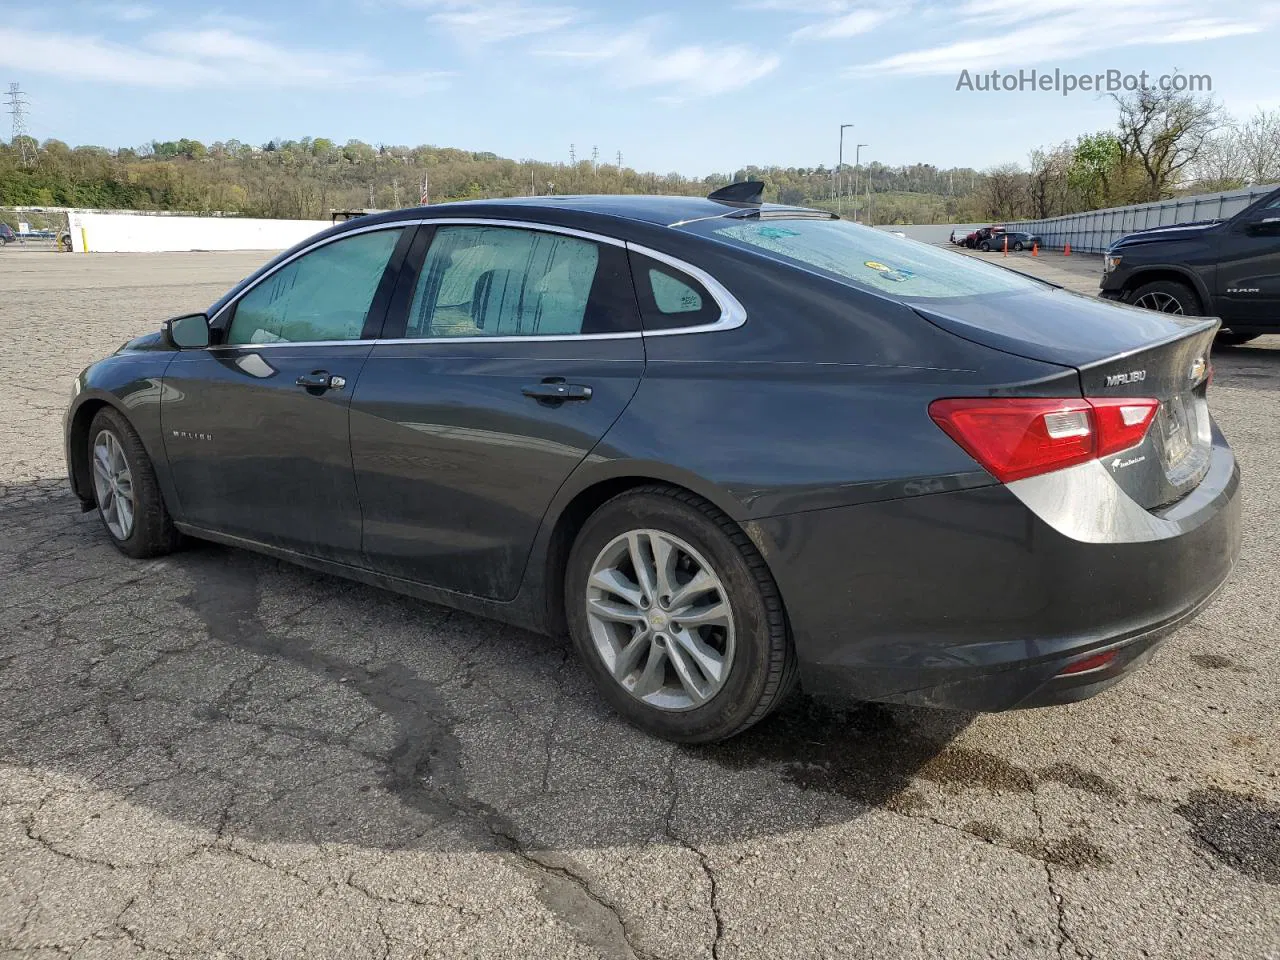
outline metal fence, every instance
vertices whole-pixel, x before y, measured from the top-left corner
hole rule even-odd
[[[1273,184],[1256,186],[1219,193],[1177,198],[1157,202],[1099,210],[1052,218],[1008,223],[1007,229],[1028,231],[1038,234],[1046,247],[1061,249],[1069,242],[1073,252],[1101,253],[1113,242],[1123,236],[1143,229],[1208,220],[1229,218],[1280,185]]]

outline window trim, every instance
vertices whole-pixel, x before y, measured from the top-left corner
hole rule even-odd
[[[703,269],[660,251],[613,237],[569,227],[533,221],[451,216],[435,218],[417,218],[382,223],[349,229],[322,239],[304,248],[257,278],[223,306],[210,320],[211,327],[217,327],[228,311],[233,311],[241,299],[257,286],[296,260],[328,244],[362,233],[384,230],[455,225],[503,227],[566,235],[620,248],[654,259],[697,280],[719,305],[721,312],[719,319],[711,323],[651,331],[640,330],[610,333],[520,336],[425,338],[361,338],[353,340],[305,341],[259,344],[219,344],[209,346],[210,350],[270,349],[306,346],[409,344],[557,342],[630,339],[726,331],[741,327],[747,320],[745,307],[727,288]]]

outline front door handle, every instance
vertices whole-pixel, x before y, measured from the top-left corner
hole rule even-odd
[[[592,395],[592,388],[587,385],[565,383],[562,378],[550,378],[538,384],[527,385],[522,388],[522,392],[525,396],[536,399],[540,402],[558,405],[567,401],[588,401]]]
[[[346,384],[345,378],[332,375],[322,370],[299,376],[295,381],[296,385],[312,390],[342,389]]]

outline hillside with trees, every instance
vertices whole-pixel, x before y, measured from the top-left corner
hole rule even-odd
[[[835,180],[831,167],[745,167],[699,178],[646,172],[583,160],[573,164],[513,159],[448,147],[375,145],[308,137],[252,145],[233,140],[206,144],[196,140],[156,141],[138,148],[71,147],[57,139],[0,144],[0,206],[38,206],[202,212],[277,218],[326,219],[332,210],[416,206],[424,178],[429,182],[431,202],[535,194],[619,193],[703,195],[736,179],[763,179],[769,200],[854,212],[876,223],[944,223],[1037,218],[1280,179],[1280,111],[1262,111],[1241,123],[1228,118],[1214,99],[1148,90],[1118,98],[1116,127],[1032,152],[1026,169],[1013,163],[980,171],[923,164],[889,166],[874,162],[857,170],[857,199],[853,198],[855,171],[846,163],[839,206],[834,199]]]

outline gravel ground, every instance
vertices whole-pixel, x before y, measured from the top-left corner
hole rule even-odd
[[[224,548],[198,545],[158,562],[131,562],[113,550],[94,515],[79,513],[64,484],[60,420],[77,370],[165,316],[206,305],[265,254],[53,255],[0,251],[0,376],[8,400],[0,407],[0,954],[36,957],[619,957],[1280,958],[1280,594],[1275,585],[1280,538],[1280,337],[1217,354],[1212,403],[1245,468],[1246,543],[1234,582],[1205,614],[1170,640],[1151,666],[1109,694],[1072,706],[984,717],[869,705],[834,711],[799,698],[773,719],[723,747],[682,749],[637,735],[602,708],[563,643]],[[1090,264],[1009,258],[1092,291]]]

